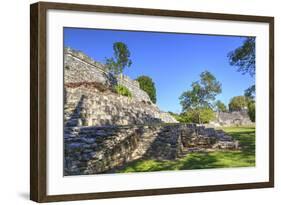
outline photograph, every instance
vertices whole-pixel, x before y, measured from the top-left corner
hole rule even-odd
[[[274,188],[274,22],[274,17],[258,15],[199,11],[122,6],[45,2],[39,2],[30,5],[30,185],[30,199],[37,202],[50,202],[176,194],[264,188]]]
[[[183,33],[148,31],[101,29],[91,28],[63,27],[63,34],[63,153],[63,176],[106,174],[117,174],[147,172],[196,170],[201,169],[224,169],[256,166],[255,132],[256,36],[221,35],[193,33]]]

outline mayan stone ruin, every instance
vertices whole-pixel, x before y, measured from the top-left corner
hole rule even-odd
[[[220,126],[242,126],[240,125],[247,126],[253,126],[255,123],[251,121],[249,117],[246,109],[241,111],[227,112],[218,112],[216,113],[216,117],[214,121],[210,122],[211,125],[222,127]]]
[[[208,128],[194,124],[185,124],[179,123],[168,113],[161,111],[156,105],[152,103],[146,92],[140,89],[138,82],[124,75],[116,77],[106,71],[105,66],[93,60],[81,52],[67,48],[64,52],[64,154],[64,175],[71,175],[105,173],[111,172],[113,170],[137,159],[144,158],[163,160],[171,160],[179,158],[191,152],[202,151],[210,151],[218,149],[239,149],[239,143],[224,132],[213,128]],[[114,91],[114,86],[119,84],[128,88],[132,94],[132,98],[119,95]],[[230,118],[229,116],[222,116],[217,119]]]

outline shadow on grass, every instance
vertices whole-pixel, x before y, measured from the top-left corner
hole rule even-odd
[[[180,161],[182,161],[182,165],[180,168],[180,170],[197,169],[201,169],[212,168],[216,167],[216,164],[218,161],[217,157],[208,153],[194,153],[187,156]]]
[[[238,132],[231,131],[227,131],[227,129],[224,130],[236,140],[238,140],[241,147],[242,152],[245,154],[255,154],[255,129],[249,129],[248,131]]]

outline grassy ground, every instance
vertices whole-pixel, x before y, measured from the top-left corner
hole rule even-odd
[[[118,171],[122,173],[135,172],[161,171],[164,170],[178,170],[199,169],[216,168],[239,167],[248,167],[255,166],[255,127],[230,127],[222,129],[240,142],[241,150],[237,151],[217,151],[206,153],[191,153],[182,158],[177,160],[163,161],[144,159],[137,160],[129,164],[123,169]]]

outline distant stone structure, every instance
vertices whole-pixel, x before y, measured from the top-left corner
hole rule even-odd
[[[72,175],[105,173],[109,172],[134,160],[141,158],[168,160],[179,158],[190,152],[199,151],[204,151],[218,149],[239,149],[239,144],[224,132],[202,126],[198,126],[194,124],[179,124],[169,113],[161,111],[156,105],[151,102],[147,93],[140,89],[138,82],[130,79],[129,77],[122,75],[117,78],[107,72],[103,65],[91,59],[83,53],[69,49],[65,49],[64,62],[64,175]],[[132,98],[119,95],[115,92],[114,86],[118,84],[126,86],[131,92],[133,96]]]
[[[225,126],[251,126],[255,124],[250,119],[248,115],[248,113],[246,109],[243,109],[245,110],[230,112],[218,112],[216,113],[216,117],[214,121],[210,122],[211,125],[218,126],[218,127]]]

